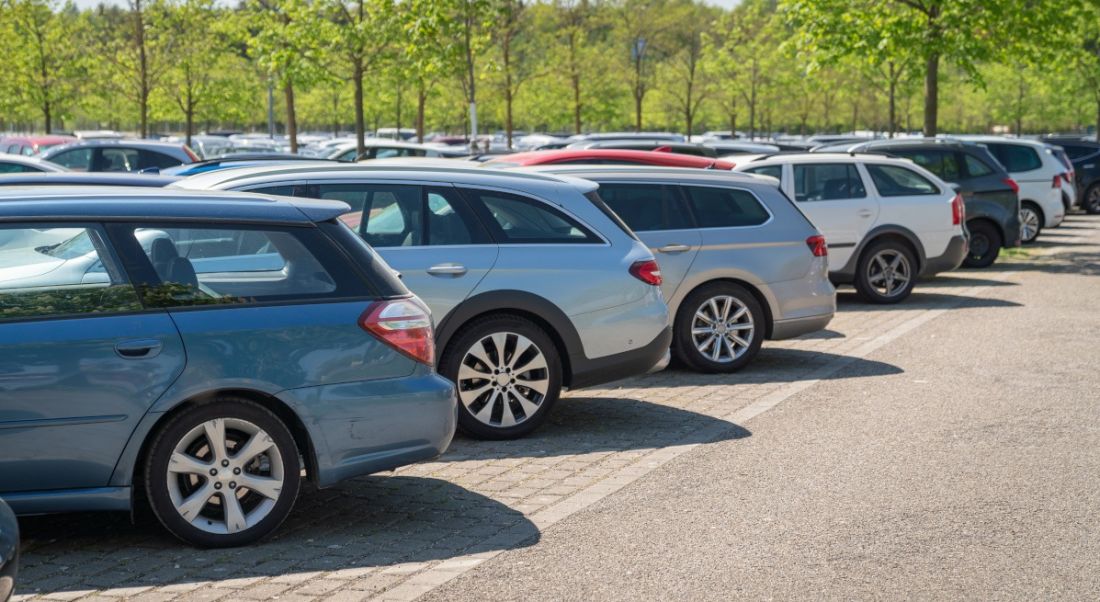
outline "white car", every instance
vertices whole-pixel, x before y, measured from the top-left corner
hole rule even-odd
[[[968,244],[963,225],[965,219],[962,197],[936,176],[908,160],[869,154],[806,153],[778,155],[739,163],[734,171],[770,176],[779,180],[781,188],[822,232],[827,240],[830,278],[836,284],[853,284],[862,298],[875,303],[895,303],[909,296],[918,278],[957,268],[967,256]]]
[[[1026,243],[1034,242],[1044,227],[1057,227],[1064,219],[1066,211],[1063,201],[1063,183],[1067,169],[1055,154],[1053,146],[1039,141],[1007,138],[992,136],[961,137],[985,145],[1019,185],[1021,234],[1021,242]]]
[[[469,155],[469,151],[464,148],[457,149],[440,145],[420,144],[384,139],[366,139],[364,143],[365,153],[360,157],[357,148],[357,143],[353,140],[343,144],[330,147],[324,157],[331,160],[346,161],[381,159],[399,157],[459,158]]]

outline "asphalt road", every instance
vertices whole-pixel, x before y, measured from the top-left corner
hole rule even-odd
[[[433,600],[714,600],[735,598],[1100,599],[1100,316],[1100,217],[1076,216],[1061,229],[1046,231],[1027,257],[1008,258],[989,271],[962,273],[929,284],[938,291],[958,291],[960,286],[981,286],[949,309],[885,345],[835,378],[819,381],[750,421],[751,437],[721,438],[683,455],[614,494],[544,530],[536,543],[500,554],[427,594]],[[884,364],[898,368],[863,375],[859,371]],[[852,295],[841,293],[841,305],[852,302]]]

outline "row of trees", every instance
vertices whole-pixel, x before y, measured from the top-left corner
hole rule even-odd
[[[665,129],[696,133],[706,129],[804,133],[861,129],[985,131],[1002,124],[1017,132],[1080,129],[1100,122],[1100,4],[1095,0],[744,0],[729,11],[694,0],[246,0],[235,8],[213,0],[134,0],[84,11],[55,0],[0,0],[0,47],[6,59],[5,77],[0,78],[0,129],[46,130],[106,127],[140,132],[263,127],[269,94],[276,98],[278,118],[295,147],[299,130],[353,130],[359,138],[380,125],[457,132],[515,129],[566,132],[619,129]]]

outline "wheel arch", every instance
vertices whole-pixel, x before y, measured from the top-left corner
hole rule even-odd
[[[683,301],[692,294],[703,287],[713,284],[728,283],[735,284],[743,287],[751,293],[761,307],[765,315],[765,339],[770,339],[772,335],[774,324],[774,317],[772,308],[770,302],[760,289],[755,285],[745,280],[733,277],[717,277],[696,284],[686,291],[682,297],[673,320],[674,324],[684,306]]]
[[[906,246],[913,254],[917,262],[915,273],[920,274],[927,264],[927,257],[924,247],[919,238],[914,232],[902,226],[896,225],[884,225],[873,229],[865,235],[846,265],[843,272],[855,275],[859,264],[868,248],[877,243],[884,240],[894,240]]]
[[[1021,207],[1025,205],[1029,205],[1038,213],[1040,220],[1040,226],[1045,226],[1046,222],[1046,217],[1045,212],[1042,207],[1040,203],[1034,200],[1030,199],[1021,199]]]

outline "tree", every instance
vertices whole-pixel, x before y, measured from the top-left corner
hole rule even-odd
[[[80,83],[84,76],[85,59],[81,54],[79,45],[72,40],[79,37],[74,11],[68,10],[60,11],[54,0],[9,0],[6,20],[10,23],[15,41],[7,64],[9,69],[6,75],[15,91],[40,112],[46,134],[52,132],[57,117],[63,114],[79,94]]]
[[[451,0],[454,4],[452,8],[452,18],[456,21],[457,25],[464,68],[460,79],[469,108],[469,128],[471,144],[475,143],[478,131],[477,92],[477,58],[489,40],[488,31],[492,14],[490,0]]]
[[[660,59],[662,39],[665,33],[666,22],[662,17],[667,7],[666,2],[661,0],[622,0],[616,11],[619,29],[619,43],[629,50],[630,84],[634,105],[634,131],[641,131],[643,127],[643,108],[645,97],[651,89],[655,63]]]
[[[536,62],[540,48],[532,26],[529,6],[522,0],[498,0],[491,36],[496,52],[496,60],[493,65],[498,73],[498,87],[502,93],[505,109],[504,123],[507,148],[513,148],[514,115],[514,104],[520,88],[526,82],[542,74]]]
[[[707,45],[711,16],[706,8],[691,3],[682,7],[678,14],[674,17],[677,24],[672,33],[671,46],[675,49],[669,58],[667,68],[671,75],[669,89],[669,93],[674,99],[676,107],[683,119],[684,130],[690,140],[694,130],[695,122],[707,92],[703,85],[705,52],[710,51]]]

